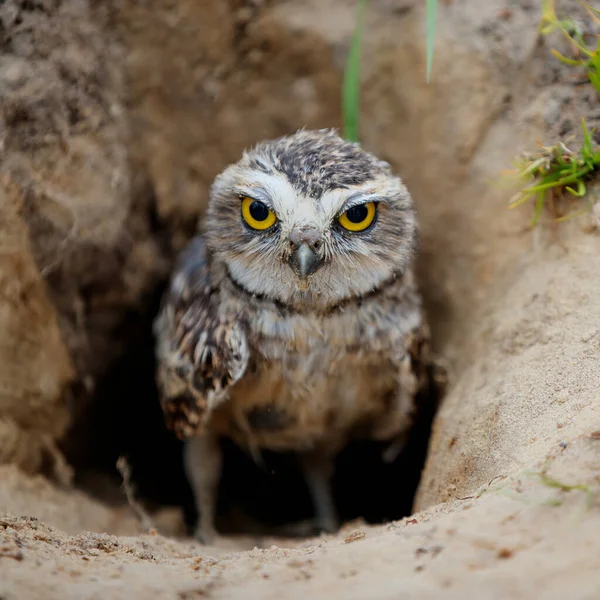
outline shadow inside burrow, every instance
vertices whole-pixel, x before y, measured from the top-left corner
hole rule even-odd
[[[114,334],[128,336],[127,352],[111,366],[100,381],[87,409],[71,429],[68,444],[63,445],[68,460],[77,470],[76,484],[106,502],[116,504],[125,502],[125,494],[119,490],[122,480],[114,465],[120,456],[127,457],[137,498],[151,510],[165,506],[182,507],[189,532],[193,530],[196,515],[191,491],[184,474],[182,460],[182,443],[165,427],[154,379],[155,363],[152,321],[158,310],[164,285],[160,285],[144,302],[141,309],[126,316],[124,330]],[[334,499],[342,523],[362,517],[367,523],[376,524],[399,519],[410,514],[426,455],[432,420],[439,401],[440,391],[436,386],[432,366],[429,370],[430,387],[417,398],[419,409],[406,446],[397,459],[388,465],[381,459],[385,444],[369,441],[352,442],[338,455],[333,483]],[[312,518],[312,504],[295,455],[291,453],[261,452],[262,461],[259,465],[246,453],[227,440],[223,440],[224,466],[217,510],[217,529],[226,534],[290,535],[294,525]],[[107,494],[107,478],[112,482]]]

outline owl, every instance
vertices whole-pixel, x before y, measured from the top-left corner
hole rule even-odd
[[[301,130],[291,135],[258,143],[215,178],[200,231],[180,253],[154,324],[159,395],[167,426],[184,442],[184,464],[199,514],[196,537],[207,544],[215,538],[214,514],[222,461],[219,439],[228,438],[256,458],[263,449],[296,453],[312,500],[316,525],[320,531],[334,532],[339,525],[330,487],[335,457],[350,440],[363,438],[384,442],[384,458],[390,460],[401,449],[414,417],[416,394],[425,383],[429,335],[413,270],[418,231],[411,194],[387,163],[340,137],[335,130]]]

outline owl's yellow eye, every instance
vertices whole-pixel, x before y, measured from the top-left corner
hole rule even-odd
[[[241,210],[244,221],[252,228],[258,230],[265,230],[271,227],[276,221],[276,216],[265,204],[250,197],[244,197],[242,200]]]
[[[350,208],[341,215],[338,220],[341,226],[345,229],[352,232],[360,232],[365,230],[373,223],[376,216],[376,206],[374,202],[368,202],[368,203],[356,205]]]

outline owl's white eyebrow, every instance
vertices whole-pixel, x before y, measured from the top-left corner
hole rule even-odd
[[[351,208],[355,206],[375,201],[380,202],[385,201],[385,197],[375,194],[364,194],[360,193],[358,194],[354,194],[347,198],[340,209],[339,214],[341,214]]]
[[[271,208],[272,208],[272,201],[268,193],[264,189],[260,188],[234,188],[233,193],[240,197],[249,197],[255,200],[262,202]]]

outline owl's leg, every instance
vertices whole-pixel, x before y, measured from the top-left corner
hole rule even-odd
[[[196,507],[199,513],[198,522],[195,533],[195,537],[204,544],[210,544],[216,536],[216,531],[214,526],[216,502],[222,467],[222,456],[218,438],[211,435],[202,435],[193,438],[186,442],[184,449],[184,465],[186,474],[193,491]]]
[[[313,502],[317,526],[322,531],[329,533],[334,533],[339,527],[338,519],[333,499],[331,483],[334,467],[334,457],[326,453],[311,452],[300,454],[300,461],[308,488]]]

